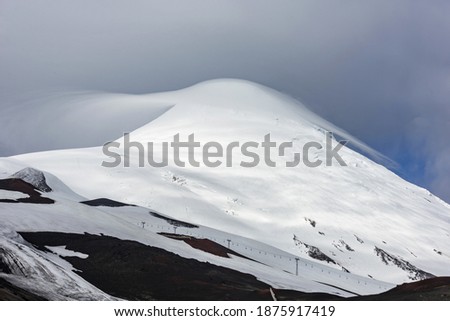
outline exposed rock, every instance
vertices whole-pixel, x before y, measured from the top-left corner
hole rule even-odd
[[[17,178],[22,180],[32,185],[33,187],[42,192],[51,192],[52,190],[47,184],[46,179],[44,173],[40,171],[33,168],[28,167],[21,170],[12,175],[11,178]]]
[[[407,261],[399,257],[390,254],[382,249],[375,247],[375,252],[381,259],[386,265],[394,265],[405,271],[409,273],[409,278],[412,280],[422,280],[431,278],[436,276],[432,274],[422,270],[416,267]]]
[[[325,254],[318,248],[309,244],[305,243],[298,239],[296,235],[294,235],[294,241],[297,246],[302,246],[307,249],[307,254],[312,258],[316,259],[317,260],[323,261],[334,264],[338,265],[334,260]]]
[[[182,221],[171,218],[165,216],[154,212],[150,212],[151,215],[157,218],[165,220],[167,222],[173,226],[177,227],[194,228],[199,228],[199,226]]]
[[[313,220],[305,217],[305,221],[307,221],[312,227],[316,227],[316,221]]]
[[[354,235],[356,239],[359,243],[364,244],[364,241],[356,235]]]

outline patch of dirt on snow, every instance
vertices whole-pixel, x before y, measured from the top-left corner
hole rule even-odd
[[[15,178],[4,179],[0,180],[0,189],[19,192],[26,194],[30,197],[26,198],[22,198],[15,200],[4,199],[0,199],[0,203],[23,203],[46,204],[53,204],[55,200],[41,196],[40,192],[37,191],[34,186],[26,182],[21,179]]]
[[[128,204],[120,202],[105,198],[101,198],[97,199],[79,202],[90,206],[96,207],[99,206],[112,207],[116,207],[135,206],[137,205],[129,204]]]
[[[208,239],[200,239],[186,235],[175,234],[167,233],[158,233],[158,234],[177,240],[183,241],[188,244],[192,247],[214,255],[226,258],[230,258],[230,254],[236,256],[250,260],[255,261],[242,255],[215,242]]]
[[[23,238],[41,249],[45,249],[45,246],[57,246],[66,245],[67,249],[77,252],[85,253],[90,256],[85,259],[70,257],[64,258],[77,270],[79,275],[98,288],[113,296],[131,300],[271,300],[270,286],[258,280],[252,275],[192,259],[188,259],[162,249],[142,244],[134,241],[122,240],[113,237],[85,234],[78,234],[47,232],[20,232]]]

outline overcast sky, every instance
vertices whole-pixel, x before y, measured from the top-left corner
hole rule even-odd
[[[25,135],[20,139],[1,128],[11,128],[10,111],[21,106],[34,95],[42,98],[46,92],[65,89],[97,90],[122,93],[148,93],[182,88],[204,80],[228,77],[245,79],[258,82],[296,97],[314,111],[398,162],[402,167],[400,174],[450,202],[450,1],[441,0],[414,1],[376,0],[372,1],[230,0],[225,1],[117,0],[32,0],[0,0],[0,155],[6,155],[51,148],[48,141],[31,140]],[[39,120],[23,118],[20,122],[13,120],[16,130]]]

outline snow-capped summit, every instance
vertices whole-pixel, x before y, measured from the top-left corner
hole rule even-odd
[[[261,85],[239,80],[213,80],[177,91],[139,96],[140,104],[171,106],[125,137],[110,137],[109,153],[102,147],[51,151],[14,156],[0,161],[0,168],[7,171],[14,163],[23,164],[53,174],[82,198],[91,200],[105,198],[126,204],[134,204],[177,220],[200,226],[215,232],[204,232],[203,236],[212,239],[221,233],[268,245],[286,254],[323,265],[334,270],[379,281],[398,283],[449,274],[450,260],[450,206],[425,190],[402,179],[386,168],[346,146],[338,151],[345,165],[334,160],[327,167],[326,158],[329,131],[341,138],[351,139],[353,144],[375,158],[380,157],[377,153],[335,126],[311,112],[298,101]],[[164,143],[171,143],[176,135],[185,142],[192,133],[200,145],[191,153],[182,149],[178,157],[186,163],[184,167],[176,164],[173,154],[169,153],[167,166],[157,167],[148,163],[149,149],[155,158],[161,160],[164,150]],[[203,147],[209,142],[224,149],[210,161],[222,161],[216,166],[208,166],[204,161]],[[263,160],[268,156],[262,145],[268,133],[277,146],[270,150],[270,158],[277,166],[272,166]],[[289,262],[270,260],[260,251],[257,259],[284,270]],[[139,147],[130,147],[129,167],[124,164],[126,139],[136,144],[141,144],[143,153],[139,154]],[[131,215],[128,207],[122,216],[138,225],[145,221],[145,217]],[[311,143],[316,147],[309,149],[306,162],[322,161],[320,166],[306,166],[304,146]],[[123,236],[128,234],[112,226],[108,235]],[[233,250],[244,255],[256,255],[236,246]],[[257,166],[242,166],[256,158],[260,159]],[[299,163],[292,167],[285,165],[295,160],[299,152]],[[189,157],[194,157],[200,166],[190,164]],[[280,153],[279,146],[284,143],[290,146]],[[116,166],[104,166],[115,160],[120,161]],[[331,139],[332,147],[336,147],[338,141]],[[249,148],[243,154],[242,149],[246,143]],[[65,231],[72,230],[61,221]],[[90,227],[88,232],[95,233],[96,227]],[[104,228],[98,227],[98,232],[107,233]],[[235,145],[227,157],[231,143]],[[125,109],[127,100],[121,100]]]

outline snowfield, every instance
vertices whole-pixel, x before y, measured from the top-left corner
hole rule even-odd
[[[181,158],[187,162],[185,167],[176,166],[171,158],[167,167],[140,166],[136,148],[132,149],[130,166],[105,167],[101,164],[112,160],[98,147],[41,152],[0,159],[0,179],[20,177],[40,190],[43,196],[55,200],[55,204],[18,204],[0,203],[0,216],[2,223],[0,250],[6,248],[13,259],[29,262],[28,277],[40,278],[34,266],[43,262],[52,266],[47,270],[62,282],[78,283],[80,293],[93,299],[112,299],[107,295],[87,284],[65,264],[63,258],[71,254],[62,248],[51,248],[53,254],[38,252],[20,240],[15,231],[49,231],[103,234],[159,247],[184,257],[215,264],[251,274],[276,288],[293,289],[305,292],[322,292],[346,296],[379,293],[401,283],[450,273],[450,206],[424,189],[407,182],[383,166],[355,151],[361,150],[372,159],[383,162],[383,157],[346,133],[309,111],[297,101],[263,86],[239,80],[217,80],[203,83],[179,91],[139,96],[139,106],[173,106],[151,116],[145,125],[130,132],[130,140],[147,146],[147,142],[154,142],[154,155],[162,155],[162,143],[171,141],[177,133],[185,142],[192,133],[201,145],[213,141],[225,146],[233,142],[262,142],[267,133],[277,142],[292,142],[294,147],[282,156],[274,153],[270,156],[279,166],[270,167],[263,163],[250,169],[238,165],[249,158],[234,152],[231,166],[195,167],[188,165],[188,152],[182,150]],[[308,142],[326,143],[326,131],[331,131],[338,137],[351,139],[354,150],[344,147],[339,152],[347,165],[308,167],[301,163],[295,167],[283,166]],[[159,232],[182,234],[213,240],[254,261],[239,257],[223,258],[195,249],[184,243],[161,236]],[[79,202],[104,198],[136,206],[89,206]],[[22,198],[17,192],[0,189],[0,200]],[[310,160],[325,160],[325,149],[311,149]],[[116,151],[123,156],[124,137],[109,137],[121,145]],[[118,112],[126,121],[127,100],[121,96],[122,111]],[[25,284],[23,277],[7,276],[12,282]],[[66,292],[54,298],[79,298],[75,294]],[[42,182],[41,170],[50,191],[31,178]],[[129,116],[134,122],[137,110],[131,109]],[[42,293],[50,283],[37,285]],[[202,160],[200,148],[194,156],[198,160]],[[189,223],[196,226],[180,225],[177,221]],[[262,149],[254,149],[262,159]],[[21,175],[13,174],[32,167]]]
[[[23,193],[14,191],[0,190],[0,199],[5,200],[16,200],[21,198],[28,197],[28,195]]]

